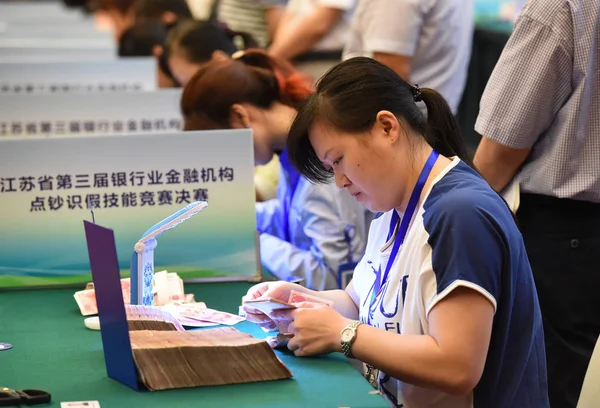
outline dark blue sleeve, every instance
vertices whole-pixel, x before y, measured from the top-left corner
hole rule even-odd
[[[502,270],[508,258],[508,248],[502,227],[502,223],[507,221],[508,210],[503,202],[492,194],[467,194],[451,191],[438,199],[429,207],[425,207],[424,226],[429,236],[428,242],[432,250],[432,265],[436,280],[437,296],[444,296],[456,286],[467,286],[479,291],[482,289],[492,297],[491,301],[495,304],[500,295]]]

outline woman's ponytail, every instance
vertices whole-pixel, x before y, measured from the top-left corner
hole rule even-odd
[[[301,102],[308,98],[313,91],[313,87],[314,81],[308,76],[296,70],[291,64],[284,60],[270,56],[265,51],[258,49],[252,49],[235,53],[233,58],[241,61],[248,66],[268,71],[274,78],[277,84],[279,99],[282,103],[295,107]]]
[[[449,106],[446,101],[437,91],[427,88],[420,89],[416,85],[413,89],[413,94],[417,102],[422,100],[425,104],[427,108],[427,122],[424,137],[429,144],[441,154],[447,157],[457,156],[464,161],[471,164],[471,160],[468,156],[466,147],[456,120]]]
[[[425,138],[428,143],[441,154],[447,157],[456,156],[468,164],[478,173],[477,169],[473,166],[471,158],[467,156],[467,151],[457,123],[446,100],[437,92],[431,89],[425,88],[420,91],[417,85],[415,89],[419,91],[421,100],[426,104],[428,115]],[[508,208],[515,223],[519,228],[519,222],[506,200],[498,193],[498,195]],[[420,99],[415,97],[415,100]]]

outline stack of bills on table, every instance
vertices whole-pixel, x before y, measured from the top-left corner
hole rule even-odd
[[[183,326],[192,327],[207,327],[221,325],[234,325],[246,319],[236,315],[207,308],[206,304],[202,302],[190,303],[172,302],[160,308],[167,311],[175,317]]]
[[[274,353],[266,342],[229,327],[186,332],[179,322],[165,307],[136,305],[126,305],[126,311],[130,339],[135,363],[143,383],[151,390],[156,390],[264,381],[289,378],[293,375]],[[184,313],[226,324],[232,322],[232,315],[205,308],[188,309]]]
[[[185,294],[183,281],[177,273],[171,273],[166,271],[162,271],[155,274],[154,279],[154,305],[165,305],[173,303],[195,303],[194,294]],[[88,283],[85,290],[79,291],[73,294],[82,315],[87,316],[98,314],[96,303],[95,291],[93,283]],[[123,278],[121,284],[124,304],[130,304],[131,288],[130,278]]]
[[[174,316],[164,309],[150,306],[138,305],[125,305],[129,331],[145,330],[164,331],[186,331]]]
[[[130,332],[130,336],[134,359],[142,382],[152,391],[176,388],[181,388],[267,381],[291,378],[292,374],[264,340],[257,339],[232,327],[223,327],[190,332],[172,331],[155,331],[143,330]]]

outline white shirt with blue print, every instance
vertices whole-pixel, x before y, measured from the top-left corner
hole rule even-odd
[[[354,275],[354,287],[359,297],[360,320],[382,329],[402,334],[429,335],[429,312],[441,300],[458,287],[468,287],[478,292],[492,303],[495,312],[491,340],[482,379],[468,396],[455,396],[405,383],[379,372],[378,382],[381,391],[396,406],[406,408],[504,408],[508,407],[529,408],[548,408],[545,356],[541,317],[534,282],[521,235],[506,205],[487,183],[466,164],[456,157],[450,165],[437,177],[418,208],[386,282],[371,308],[369,304],[377,270],[381,266],[384,270],[390,255],[393,238],[386,243],[392,211],[385,213],[371,223],[365,256],[356,268]]]

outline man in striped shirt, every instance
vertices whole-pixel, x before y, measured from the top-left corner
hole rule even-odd
[[[489,81],[481,101],[481,109],[475,128],[483,137],[473,161],[480,172],[497,191],[501,191],[516,177],[521,189],[521,204],[517,214],[536,282],[544,322],[550,402],[552,407],[576,407],[589,360],[600,332],[600,299],[596,292],[600,286],[600,6],[600,0],[528,0],[518,19],[513,32]]]

